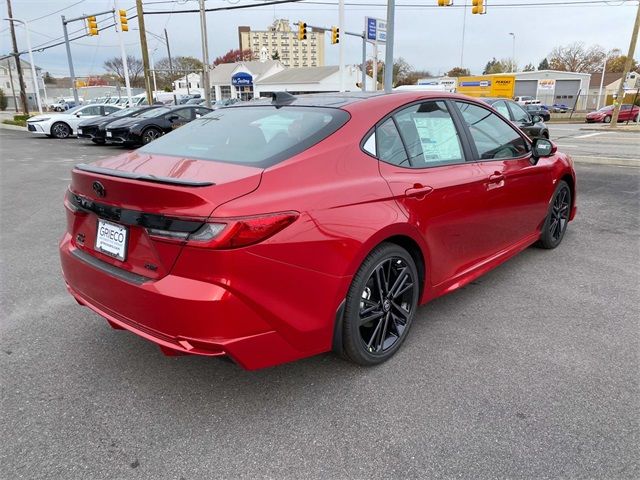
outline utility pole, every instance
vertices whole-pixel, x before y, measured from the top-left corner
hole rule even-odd
[[[512,36],[513,43],[512,44],[512,49],[511,68],[511,72],[515,72],[516,68],[515,56],[516,44],[516,37],[515,33],[511,32],[510,31],[509,35]]]
[[[205,0],[199,0],[201,30],[202,52],[203,74],[202,82],[204,86],[204,90],[205,106],[209,107],[211,106],[210,93],[209,70],[209,65],[208,42],[206,21]],[[189,82],[188,73],[186,77],[188,87]]]
[[[64,37],[66,49],[67,56],[69,67],[70,77],[75,104],[77,107],[79,104],[79,98],[76,83],[75,75],[71,53],[70,44],[68,34],[67,26],[67,22],[64,15],[61,16],[62,21]]]
[[[467,1],[468,0],[465,0],[463,11],[463,20],[462,33],[461,46],[460,63],[460,67],[463,68],[464,66],[464,47],[465,39],[466,23]]]
[[[629,48],[623,72],[617,94],[617,103],[612,114],[611,127],[615,128],[616,127],[621,105],[624,100],[624,84],[629,73],[630,72],[634,55],[640,27],[640,3],[639,3]]]
[[[394,43],[394,33],[395,11],[395,0],[388,0],[387,4],[386,43],[385,61],[384,80],[384,89],[386,93],[391,92],[393,87],[393,69],[394,61],[393,57]]]
[[[33,81],[34,90],[36,98],[36,101],[39,113],[41,114],[43,113],[40,94],[39,91],[39,87],[36,69],[35,66],[31,44],[29,27],[27,22],[18,19],[10,18],[5,19],[12,23],[15,22],[20,23],[24,26],[26,34],[27,45]]]
[[[598,97],[597,99],[597,103],[596,110],[600,110],[600,105],[604,83],[604,78],[606,71],[607,59],[607,55],[605,55],[602,71]]]
[[[128,60],[124,44],[124,40],[123,36],[125,28],[123,26],[123,21],[126,26],[126,11],[120,11],[118,7],[117,0],[114,0],[114,14],[113,12],[114,25],[118,36],[121,53],[121,57],[123,65],[123,71],[128,101],[127,105],[131,107],[133,103],[130,82],[128,64]],[[116,19],[116,14],[118,15],[120,22]],[[128,26],[126,28],[128,31]],[[124,15],[120,14],[124,13]]]
[[[366,90],[366,64],[367,44],[366,29],[362,36],[362,62],[361,69],[362,69],[361,73],[362,91],[365,92]]]
[[[170,50],[168,35],[167,30],[168,29],[164,28],[164,33],[166,46],[167,50],[169,65],[169,67],[171,71],[173,70],[171,53]]]
[[[15,86],[14,88],[13,78],[11,70],[10,60],[8,57],[7,62],[7,67],[9,75],[12,93],[12,96],[16,113],[18,112],[18,104],[17,99],[15,93]]]
[[[29,109],[27,100],[26,89],[20,60],[18,52],[14,23],[9,21],[10,25],[10,30],[12,39],[13,53],[14,59],[15,57],[16,68],[18,76],[20,89],[20,97],[23,110],[24,114],[29,115]],[[7,0],[7,5],[8,15],[11,19],[13,16],[12,11],[11,0]]]
[[[153,105],[153,97],[150,77],[149,72],[150,69],[149,64],[149,59],[145,27],[142,0],[136,0],[137,15],[140,38],[141,50],[143,64],[145,88],[148,105]]]
[[[344,41],[339,43],[339,64],[340,86],[340,92],[345,92],[345,66],[344,45]],[[339,12],[338,27],[340,33],[344,32],[344,13],[345,7],[344,0],[339,0]]]

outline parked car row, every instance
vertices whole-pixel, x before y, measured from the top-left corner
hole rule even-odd
[[[88,139],[97,144],[111,143],[129,145],[146,144],[163,135],[183,125],[212,111],[212,109],[198,105],[183,105],[173,106],[155,105],[137,106],[124,109],[119,105],[99,104],[89,104],[73,108],[63,113],[45,114],[32,117],[27,120],[27,128],[31,133],[62,139],[75,135],[82,139]]]

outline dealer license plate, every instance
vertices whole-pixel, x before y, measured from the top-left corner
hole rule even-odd
[[[127,227],[110,222],[102,219],[98,219],[95,249],[97,250],[118,259],[124,261],[126,257],[126,252],[128,235],[128,231]]]

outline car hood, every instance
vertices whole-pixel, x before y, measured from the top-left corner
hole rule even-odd
[[[43,114],[34,116],[29,118],[27,121],[41,121],[45,119],[61,119],[68,118],[73,115],[62,113],[53,113],[51,114]]]

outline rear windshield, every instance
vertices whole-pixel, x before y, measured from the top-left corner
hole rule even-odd
[[[140,152],[193,158],[254,166],[266,168],[305,150],[338,130],[349,118],[348,112],[334,108],[286,106],[277,108],[273,106],[236,107],[223,108],[201,117],[139,149]]]

